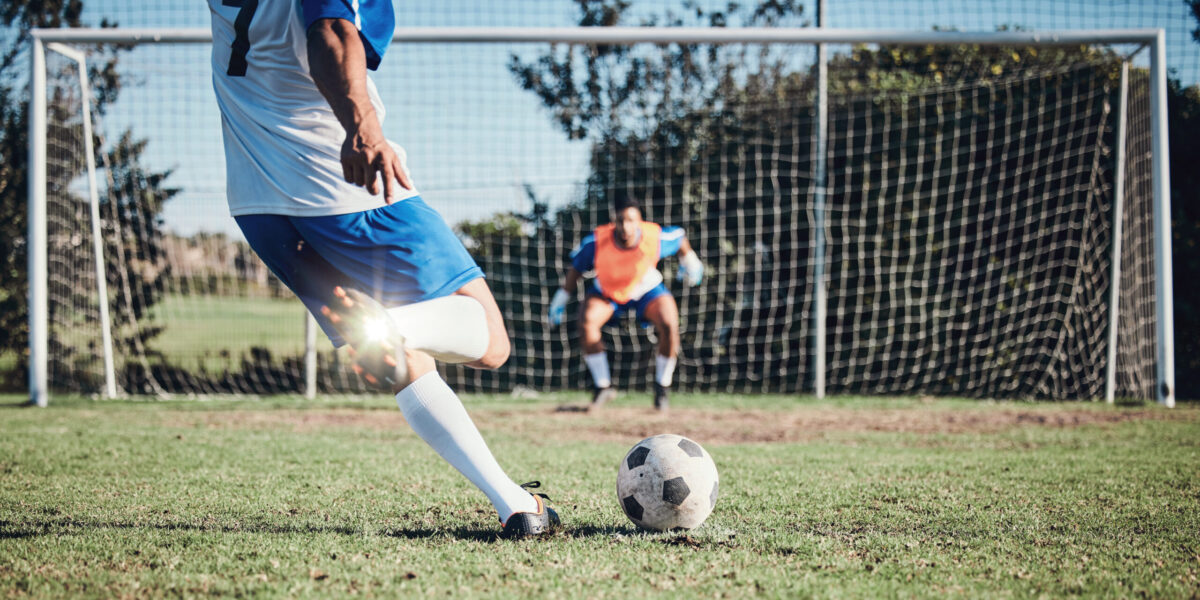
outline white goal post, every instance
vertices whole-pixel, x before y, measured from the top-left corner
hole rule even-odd
[[[1160,29],[1086,30],[1043,32],[1004,31],[996,32],[917,31],[814,28],[738,28],[572,27],[568,28],[398,28],[393,41],[406,44],[459,42],[472,43],[547,43],[629,45],[636,44],[783,44],[978,45],[983,46],[1130,45],[1149,50],[1149,113],[1152,205],[1156,400],[1173,407],[1175,395],[1169,169],[1167,129],[1167,77],[1165,33]],[[29,323],[30,339],[29,380],[31,402],[44,407],[50,396],[48,359],[50,354],[47,213],[47,105],[46,52],[70,53],[70,49],[59,44],[191,44],[212,43],[208,29],[113,29],[32,29],[28,215]],[[812,309],[812,348],[819,354],[811,388],[819,397],[825,394],[824,350],[828,275],[822,275],[804,294],[818,299]],[[1104,396],[1112,403],[1118,310],[1116,284],[1112,285]],[[106,303],[100,302],[105,331],[106,394],[113,395],[111,344]],[[1115,228],[1119,237],[1124,183],[1123,158],[1119,158],[1114,193]],[[1122,68],[1118,139],[1123,141],[1128,62]],[[828,126],[823,94],[818,111],[822,121],[814,127],[818,147],[824,149]],[[827,195],[824,167],[814,188],[821,202],[836,203],[837,197]],[[1121,282],[1120,244],[1113,244],[1112,281]],[[822,220],[813,224],[822,245],[830,233]],[[316,360],[311,353],[306,357],[307,381],[313,381]],[[104,284],[103,261],[96,257],[97,283]],[[1124,156],[1124,141],[1117,142],[1117,154]],[[94,235],[96,253],[102,252],[98,235]],[[824,219],[823,210],[817,210],[815,218]],[[824,273],[826,264],[820,264],[817,273]],[[310,331],[307,344],[315,343]],[[94,201],[94,173],[91,184]]]

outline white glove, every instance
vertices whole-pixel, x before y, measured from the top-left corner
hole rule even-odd
[[[680,257],[680,266],[677,278],[689,286],[694,287],[700,284],[703,278],[704,270],[704,265],[694,251]]]
[[[548,312],[547,321],[552,326],[560,325],[564,316],[566,306],[570,296],[566,290],[559,288],[556,292],[551,301]]]

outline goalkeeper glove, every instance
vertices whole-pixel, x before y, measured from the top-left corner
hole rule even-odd
[[[704,265],[694,251],[680,257],[680,266],[678,274],[678,279],[684,281],[686,285],[694,287],[700,284],[703,278],[704,270]]]
[[[553,297],[550,304],[547,317],[548,323],[552,326],[557,326],[562,322],[566,306],[570,296],[566,290],[559,288]]]

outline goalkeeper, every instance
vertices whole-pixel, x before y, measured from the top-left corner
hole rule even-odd
[[[571,255],[572,263],[561,288],[556,291],[550,304],[548,320],[553,327],[562,322],[567,303],[584,273],[595,271],[595,277],[586,292],[586,299],[580,313],[580,335],[586,364],[595,387],[591,408],[597,409],[616,396],[601,332],[602,327],[626,311],[633,310],[643,327],[653,325],[658,338],[656,359],[654,405],[660,412],[668,409],[668,390],[672,382],[680,345],[677,303],[663,284],[663,276],[657,269],[659,259],[677,254],[680,258],[679,277],[689,286],[699,285],[705,269],[680,227],[665,227],[645,221],[638,200],[621,194],[614,201],[615,219],[613,223],[599,227],[584,239]]]

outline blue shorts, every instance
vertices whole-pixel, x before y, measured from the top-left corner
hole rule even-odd
[[[605,325],[617,325],[619,317],[630,310],[634,310],[640,327],[649,327],[653,325],[645,317],[645,310],[654,300],[664,295],[671,296],[669,291],[662,282],[644,294],[641,298],[629,301],[623,304],[618,303],[606,297],[594,280],[586,291],[586,297],[598,297],[608,301],[614,309],[613,315]]]
[[[329,304],[334,286],[352,287],[373,296],[388,308],[449,295],[484,274],[441,216],[417,196],[372,210],[340,215],[313,217],[295,217],[267,214],[243,215],[235,218],[251,247],[275,275],[297,295],[316,319],[336,347],[345,343],[320,311],[321,306]]]

